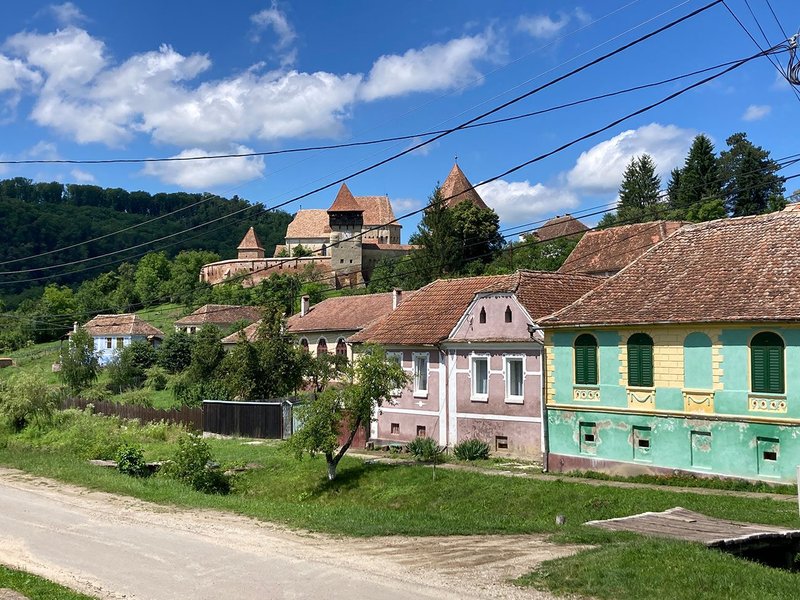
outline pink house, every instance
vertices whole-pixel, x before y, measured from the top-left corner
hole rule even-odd
[[[570,304],[598,285],[603,279],[583,275],[520,271],[512,275],[486,276],[436,281],[418,291],[393,312],[349,338],[350,343],[375,343],[383,345],[391,357],[401,362],[413,381],[406,389],[398,390],[390,404],[384,404],[372,425],[371,438],[382,441],[407,442],[418,436],[434,437],[442,445],[452,446],[466,439],[477,438],[487,442],[495,452],[538,458],[542,450],[541,430],[543,373],[541,336],[536,326],[537,320]]]

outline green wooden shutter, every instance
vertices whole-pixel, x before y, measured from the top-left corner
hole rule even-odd
[[[596,340],[592,335],[586,334],[582,334],[575,340],[575,383],[579,385],[597,385],[597,344]]]
[[[761,346],[751,346],[751,387],[753,392],[763,392],[767,390],[766,376],[767,364],[766,353],[766,348]]]
[[[631,336],[628,341],[628,385],[636,387],[653,387],[653,343],[651,338],[647,334],[638,333]]]
[[[575,384],[581,385],[586,383],[586,347],[575,344]]]
[[[598,350],[596,344],[591,346],[586,346],[586,383],[592,385],[597,385],[598,381],[597,366],[597,354]]]
[[[784,377],[784,346],[783,341],[777,334],[770,332],[763,332],[758,334],[752,339],[750,348],[751,356],[751,391],[756,392],[781,394],[785,392]]]
[[[767,351],[769,368],[767,380],[769,391],[777,394],[784,393],[783,355],[783,347],[777,346],[772,346]]]
[[[628,386],[640,386],[641,377],[640,356],[638,345],[628,342]]]
[[[640,359],[640,368],[641,386],[648,387],[652,387],[654,375],[653,372],[653,349],[652,345],[639,345]]]

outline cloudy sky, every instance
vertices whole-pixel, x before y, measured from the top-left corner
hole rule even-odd
[[[291,1],[218,3],[209,0],[113,2],[94,0],[54,4],[34,1],[4,5],[0,31],[0,156],[3,160],[180,157],[276,150],[418,134],[455,126],[705,4],[689,0],[658,0],[458,2]],[[742,130],[778,158],[799,152],[796,134],[800,103],[772,65],[762,58],[658,108],[478,189],[489,204],[497,210],[506,229],[567,212],[587,211],[614,201],[625,164],[636,154],[650,152],[664,177],[682,161],[693,135],[705,131],[720,148],[729,134]],[[398,215],[419,207],[456,160],[473,183],[483,182],[678,90],[693,78],[506,123],[453,133],[375,170],[347,180],[355,195],[389,194]],[[17,176],[149,191],[207,191],[275,206],[430,138],[421,135],[409,141],[335,150],[219,160],[113,165],[0,165],[0,178]],[[750,55],[759,50],[720,4],[688,22],[505,109],[491,118],[513,116],[680,75]],[[765,0],[749,2],[772,45],[783,36]],[[779,20],[790,33],[800,26],[800,5],[789,0],[771,0]],[[336,188],[287,205],[286,210],[329,206]],[[731,0],[730,5],[762,45],[766,44],[743,0]],[[415,228],[416,217],[402,221],[406,237]]]

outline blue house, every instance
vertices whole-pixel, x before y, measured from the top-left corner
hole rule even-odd
[[[98,315],[86,323],[83,327],[94,340],[94,349],[101,365],[105,366],[112,360],[117,353],[135,341],[144,340],[157,347],[164,336],[163,332],[134,314],[120,314],[116,315]]]

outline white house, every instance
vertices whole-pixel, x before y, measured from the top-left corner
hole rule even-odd
[[[98,315],[86,323],[83,327],[94,340],[94,349],[101,365],[106,365],[114,358],[115,354],[135,341],[143,340],[157,346],[164,337],[163,332],[134,314],[120,314],[116,315]]]

